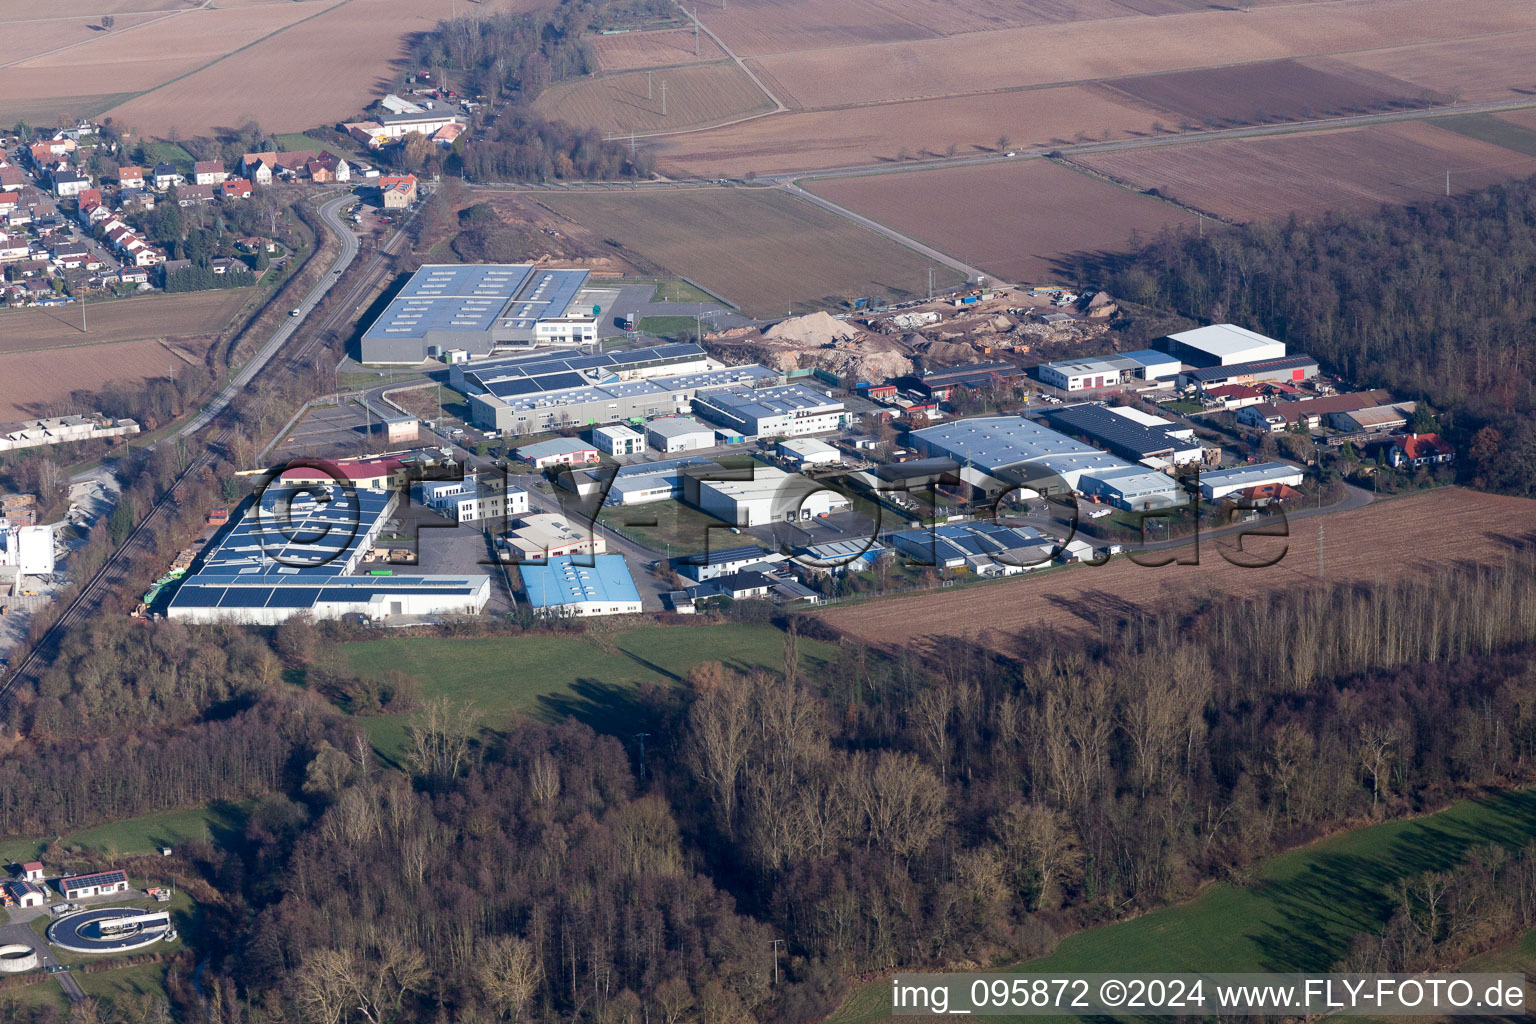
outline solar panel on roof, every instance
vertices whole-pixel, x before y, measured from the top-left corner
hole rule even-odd
[[[227,590],[224,596],[219,602],[218,607],[223,608],[260,608],[265,607],[273,592],[273,587],[232,587]]]
[[[318,587],[283,586],[274,588],[271,598],[267,603],[267,607],[274,608],[300,608],[311,607],[316,601],[321,591]]]
[[[71,877],[63,879],[63,885],[69,888],[79,888],[112,884],[127,881],[127,874],[121,870],[114,870],[105,872]]]

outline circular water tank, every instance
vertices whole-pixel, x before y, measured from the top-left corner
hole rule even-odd
[[[39,960],[37,951],[29,945],[23,944],[0,945],[0,973],[20,973],[39,967]]]

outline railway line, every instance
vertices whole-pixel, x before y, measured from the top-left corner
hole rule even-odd
[[[341,240],[343,250],[298,306],[301,316],[285,319],[258,351],[190,421],[158,443],[186,438],[212,426],[213,432],[202,439],[199,453],[190,459],[165,492],[99,568],[0,685],[0,706],[8,706],[18,684],[36,682],[69,631],[99,612],[107,597],[128,583],[136,551],[155,526],[169,517],[184,483],[215,462],[217,452],[230,442],[234,425],[219,420],[235,400],[297,334],[308,314],[317,308],[361,252],[358,239],[340,218],[340,211],[355,199],[348,194],[324,202],[320,208],[322,218]],[[298,347],[284,359],[285,368],[296,369],[318,356],[327,343],[330,332],[344,322],[372,287],[406,238],[414,213],[379,247],[352,282],[345,299],[334,307],[316,328],[304,334]]]

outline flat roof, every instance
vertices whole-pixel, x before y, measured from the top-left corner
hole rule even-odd
[[[958,420],[914,431],[911,436],[954,457],[957,461],[990,471],[1052,456],[1108,456],[1095,448],[1020,416],[990,416]]]
[[[646,425],[646,430],[666,439],[672,439],[698,433],[706,433],[713,437],[714,429],[692,418],[679,416],[675,417],[663,417],[649,421]]]
[[[1201,485],[1239,485],[1256,484],[1271,481],[1278,477],[1303,476],[1303,469],[1283,463],[1270,462],[1248,466],[1232,467],[1201,473],[1199,479]]]
[[[593,445],[577,438],[559,437],[515,448],[518,457],[532,460],[553,455],[572,454],[579,452],[596,450]]]
[[[612,603],[639,603],[641,598],[623,556],[614,553],[590,556],[557,556],[549,558],[544,565],[522,564],[519,568],[527,601],[535,608],[550,608],[589,602]]]
[[[1280,345],[1283,351],[1283,343],[1234,324],[1209,325],[1169,335],[1170,339],[1220,358],[1236,355],[1261,347]]]
[[[643,436],[634,430],[621,424],[615,424],[606,426],[596,427],[593,431],[594,435],[600,435],[615,440],[625,440],[630,441],[643,440]]]
[[[1165,428],[1147,425],[1119,415],[1100,405],[1084,404],[1055,409],[1046,414],[1049,421],[1066,429],[1087,435],[1109,446],[1133,453],[1139,459],[1174,451],[1187,451],[1196,446],[1192,441],[1178,437]]]
[[[1128,467],[1096,470],[1084,473],[1082,477],[1102,483],[1127,496],[1168,493],[1175,494],[1180,490],[1178,481],[1166,474],[1138,467]]]
[[[540,319],[562,316],[585,285],[589,272],[577,269],[541,270],[527,264],[492,264],[442,265],[428,264],[416,271],[363,336],[364,340],[424,339],[428,332],[486,333],[497,327],[528,330]]]
[[[816,438],[790,438],[778,441],[778,447],[783,448],[802,456],[820,454],[840,454],[837,448],[826,442]]]
[[[844,408],[843,402],[802,384],[788,384],[782,386],[753,389],[733,388],[711,393],[706,400],[708,404],[743,418],[761,418],[821,410],[834,411]]]
[[[1317,367],[1317,361],[1308,354],[1295,354],[1271,359],[1233,364],[1215,366],[1187,371],[1185,374],[1190,380],[1202,383],[1211,380],[1224,380],[1232,377],[1290,369],[1302,369],[1308,366]]]

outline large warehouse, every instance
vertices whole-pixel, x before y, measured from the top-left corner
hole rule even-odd
[[[753,389],[737,387],[698,395],[693,402],[694,411],[704,418],[739,431],[744,435],[793,437],[833,431],[846,424],[846,410],[842,401],[802,384],[788,384],[783,386]]]
[[[495,429],[513,436],[577,426],[635,421],[686,412],[697,393],[713,390],[781,382],[782,375],[759,365],[724,366],[710,359],[696,344],[674,344],[607,353],[558,353],[497,362],[476,367],[454,366],[450,372],[450,384],[467,395],[471,422],[482,429]]]
[[[590,272],[577,269],[540,269],[524,264],[423,265],[360,338],[360,361],[369,364],[415,364],[460,350],[471,356],[489,355],[499,347],[591,344],[597,341],[597,316],[588,297],[582,297]]]
[[[558,616],[589,616],[636,613],[642,609],[641,598],[623,556],[615,554],[598,554],[589,556],[559,556],[549,558],[546,565],[522,564],[519,568],[525,597],[536,614]]]
[[[840,493],[821,487],[801,474],[789,473],[775,467],[756,464],[752,480],[702,480],[690,474],[683,473],[684,499],[701,510],[736,527],[754,527],[772,522],[806,520],[849,507],[850,500]]]
[[[1053,426],[1067,433],[1084,438],[1123,458],[1156,468],[1197,463],[1203,459],[1205,449],[1192,438],[1192,431],[1174,432],[1160,426],[1143,423],[1122,415],[1104,406],[1085,404],[1051,410],[1045,416]]]
[[[431,575],[351,576],[378,538],[397,504],[397,492],[330,487],[318,491],[271,487],[204,553],[201,568],[184,578],[166,610],[168,618],[195,623],[232,622],[273,626],[302,613],[318,619],[357,614],[376,621],[399,615],[424,616],[480,613],[490,597],[490,579],[483,575],[441,576]]]
[[[1179,379],[1180,387],[1194,386],[1203,393],[1207,390],[1236,384],[1250,384],[1270,382],[1296,382],[1313,378],[1319,373],[1319,367],[1315,359],[1304,353],[1270,359],[1209,367],[1181,372]]]
[[[1284,343],[1232,324],[1215,324],[1169,335],[1160,344],[1172,355],[1195,367],[1229,366],[1234,364],[1281,358],[1286,355],[1286,347]]]
[[[1116,355],[1042,364],[1036,367],[1036,374],[1043,383],[1069,391],[1077,391],[1117,386],[1134,381],[1172,380],[1182,367],[1177,359],[1160,352],[1145,350]]]
[[[1217,501],[1234,493],[1252,487],[1270,484],[1277,484],[1294,487],[1300,486],[1304,479],[1304,473],[1300,468],[1282,463],[1263,463],[1217,470],[1201,474],[1199,484],[1202,495],[1206,500]]]

